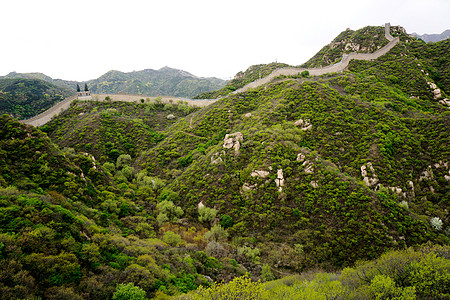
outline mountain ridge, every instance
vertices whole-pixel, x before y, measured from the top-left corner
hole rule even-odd
[[[119,93],[140,94],[144,96],[158,96],[193,97],[206,91],[217,89],[224,85],[227,81],[213,77],[198,77],[186,71],[165,66],[157,70],[150,69],[146,69],[138,71],[124,72],[116,70],[111,70],[105,73],[98,78],[85,81],[74,81],[59,79],[54,79],[42,73],[20,73],[12,72],[0,78],[15,78],[40,79],[54,84],[61,87],[75,91],[77,84],[82,85],[87,84],[93,93]]]

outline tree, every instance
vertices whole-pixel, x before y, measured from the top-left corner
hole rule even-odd
[[[224,229],[223,228],[220,224],[215,224],[211,229],[211,230],[205,233],[204,238],[209,241],[219,241],[226,240],[228,236],[228,232]]]
[[[139,287],[133,285],[135,284],[131,282],[127,284],[119,284],[116,288],[116,290],[112,298],[114,300],[145,300],[146,298],[146,292]]]
[[[217,210],[213,208],[209,208],[205,206],[204,206],[198,209],[198,211],[199,217],[198,215],[198,220],[201,222],[210,222],[216,218]]]
[[[85,89],[85,91],[89,91],[87,83],[85,83],[84,91]]]
[[[81,89],[80,87],[78,83],[77,86],[77,92],[80,92],[81,90]]]

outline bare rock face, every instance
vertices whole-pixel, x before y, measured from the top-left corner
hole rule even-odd
[[[317,182],[318,181],[311,181],[310,183],[313,188],[317,188],[319,186]]]
[[[219,164],[223,162],[223,160],[221,156],[224,155],[225,155],[225,151],[220,151],[222,152],[217,152],[211,156],[211,163],[214,164]]]
[[[277,178],[275,180],[276,185],[278,188],[279,192],[283,191],[282,190],[283,185],[284,187],[284,180],[283,171],[282,169],[278,169],[277,172]]]
[[[379,181],[372,164],[373,163],[369,162],[364,165],[361,166],[361,175],[366,185],[366,186],[371,187],[375,186],[378,182]]]
[[[225,135],[223,147],[227,149],[233,148],[235,149],[235,153],[238,153],[240,148],[240,142],[243,142],[243,134],[240,132],[235,132],[237,133],[227,134]]]
[[[312,163],[307,160],[301,165],[304,166],[305,166],[304,172],[310,174],[314,172],[314,168],[313,163]]]
[[[306,120],[300,119],[296,121],[295,120],[294,125],[300,127],[300,129],[304,130],[304,131],[312,129],[312,124],[311,124],[309,119],[304,119]]]
[[[299,162],[303,162],[306,158],[305,154],[301,153],[300,152],[297,156],[296,160]]]
[[[414,184],[411,180],[410,182],[409,180],[408,185],[409,186],[411,190],[410,192],[410,196],[413,198],[415,198]]]
[[[432,90],[435,101],[436,100],[442,97],[441,91],[437,86],[436,84],[431,82],[427,82],[427,83],[433,91]]]
[[[260,170],[254,170],[251,174],[252,177],[257,177],[264,178],[268,176],[269,174],[269,172],[268,171]]]
[[[247,191],[256,189],[257,185],[256,184],[252,185],[248,184],[249,183],[244,183],[243,187],[242,185],[242,189],[245,193]]]
[[[446,98],[441,100],[438,102],[444,105],[449,107],[447,108],[450,108],[450,100]]]
[[[427,180],[431,180],[434,179],[434,176],[431,166],[432,165],[428,166],[426,170],[422,172],[421,177],[420,175],[419,181]]]

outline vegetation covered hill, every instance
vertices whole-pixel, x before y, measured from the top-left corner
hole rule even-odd
[[[368,26],[355,31],[348,29],[340,34],[329,44],[325,46],[314,56],[304,64],[300,66],[308,68],[325,66],[339,62],[344,54],[353,52],[364,53],[372,53],[386,45],[388,41],[385,37],[385,28],[380,26],[379,27],[373,26]],[[397,31],[404,34],[398,27],[391,27],[391,34]]]
[[[1,295],[33,295],[50,298],[80,298],[103,299],[131,293],[162,299],[222,280],[229,281],[246,273],[252,279],[270,280],[317,269],[334,272],[344,269],[340,275],[321,275],[295,281],[292,288],[273,283],[272,295],[318,292],[316,300],[334,290],[338,296],[367,295],[368,299],[392,297],[446,297],[449,292],[448,264],[450,177],[450,115],[447,104],[441,102],[447,95],[447,81],[435,81],[431,70],[444,75],[448,53],[436,58],[432,53],[443,52],[447,44],[432,45],[404,40],[386,55],[375,61],[352,61],[344,73],[316,77],[282,76],[263,86],[242,93],[229,95],[202,109],[192,109],[181,103],[163,104],[158,102],[126,103],[104,102],[74,102],[70,109],[39,130],[22,125],[6,116],[2,118],[0,216],[1,279]],[[440,83],[440,98],[431,83]],[[357,263],[381,257],[378,262]],[[252,286],[245,277],[238,282]],[[245,76],[258,76],[254,69]],[[412,247],[407,253],[400,251]]]
[[[216,99],[225,96],[238,89],[243,87],[247,84],[256,80],[260,78],[265,77],[271,73],[276,69],[286,67],[290,65],[279,63],[271,63],[269,64],[263,64],[250,66],[245,72],[238,72],[232,80],[227,83],[224,87],[218,90],[202,93],[195,97],[197,99]]]
[[[18,119],[26,119],[32,117],[49,108],[58,102],[71,95],[75,92],[73,91],[59,87],[45,81],[37,79],[19,79],[0,79],[0,114],[4,114],[6,113]]]
[[[135,71],[127,73],[116,71],[111,71],[94,80],[88,81],[88,85],[93,93],[120,93],[139,94],[153,96],[158,96],[163,95],[181,97],[193,97],[196,95],[221,88],[227,82],[217,78],[203,78],[197,77],[185,71],[165,67],[158,70],[147,69],[140,71]]]
[[[74,92],[76,91],[76,86],[77,82],[76,81],[72,81],[60,79],[54,79],[42,73],[24,73],[10,72],[10,73],[0,78],[4,78],[19,79],[19,78],[26,79],[37,79],[45,81],[53,84],[59,87],[69,91]]]
[[[158,70],[148,69],[139,71],[127,72],[129,73],[112,70],[106,73],[98,78],[84,82],[80,82],[55,79],[41,73],[20,73],[12,72],[2,78],[11,78],[38,79],[46,81],[56,85],[60,87],[74,92],[78,83],[82,87],[86,82],[93,93],[98,93],[115,94],[120,93],[135,94],[153,96],[159,96],[163,95],[168,96],[192,98],[197,95],[222,88],[226,83],[226,81],[218,78],[205,78],[195,76],[185,71],[166,67],[164,67]]]

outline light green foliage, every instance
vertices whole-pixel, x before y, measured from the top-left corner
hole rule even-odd
[[[409,210],[409,206],[407,201],[405,200],[404,200],[400,202],[399,205],[399,206],[405,208],[403,209]]]
[[[133,176],[134,171],[134,167],[129,166],[125,165],[119,173],[118,171],[118,174],[124,176],[127,180],[131,180],[131,179]]]
[[[115,165],[113,163],[109,162],[105,162],[103,165],[103,169],[107,172],[113,175],[115,172]]]
[[[222,241],[226,240],[228,236],[228,232],[219,224],[215,224],[211,229],[211,230],[205,233],[204,238],[209,241],[214,241],[219,242],[217,241]]]
[[[131,156],[128,154],[121,154],[117,159],[116,163],[116,167],[119,171],[120,170],[124,167],[129,165],[131,162]]]
[[[161,202],[157,205],[157,207],[159,213],[157,218],[159,223],[169,221],[172,222],[177,222],[179,218],[181,218],[182,217],[184,213],[181,207],[175,205],[172,201],[165,200]]]
[[[190,297],[190,299],[195,300],[209,300],[213,299],[218,300],[251,300],[270,299],[267,292],[263,286],[260,282],[252,282],[248,275],[244,275],[244,276],[236,278],[227,284],[223,284],[217,283],[208,288],[201,286]]]
[[[181,242],[182,241],[181,236],[171,231],[166,231],[168,232],[165,232],[163,237],[163,241],[170,245],[175,247],[179,245]]]
[[[198,211],[199,217],[198,215],[198,220],[201,222],[210,222],[216,218],[217,210],[213,208],[209,208],[205,206],[204,206],[198,209]]]
[[[450,297],[450,261],[448,257],[439,257],[434,253],[429,253],[424,258],[419,261],[413,261],[410,266],[409,272],[409,278],[411,285],[415,287],[416,291],[419,296],[446,297]]]
[[[376,275],[372,280],[370,286],[370,290],[373,295],[375,299],[379,300],[384,299],[391,298],[396,295],[397,291],[397,289],[395,285],[395,283],[390,277],[383,275]]]
[[[239,255],[243,255],[253,262],[255,263],[259,263],[261,253],[259,249],[257,247],[253,248],[247,246],[243,246],[238,248],[238,253]]]
[[[272,272],[271,269],[271,268],[268,264],[264,264],[262,267],[261,276],[260,276],[262,281],[270,281],[275,279],[275,277]]]
[[[131,282],[127,284],[120,284],[117,286],[112,298],[114,300],[145,300],[146,298],[146,294],[144,290],[137,286],[134,286],[134,283]]]
[[[438,230],[438,231],[442,229],[442,227],[443,223],[441,219],[437,217],[433,217],[432,219],[431,217],[430,223],[432,227],[436,230]]]
[[[157,177],[147,176],[148,172],[146,170],[142,170],[136,174],[136,184],[141,187],[149,187],[153,189],[155,191],[162,189],[165,185],[164,181]]]

